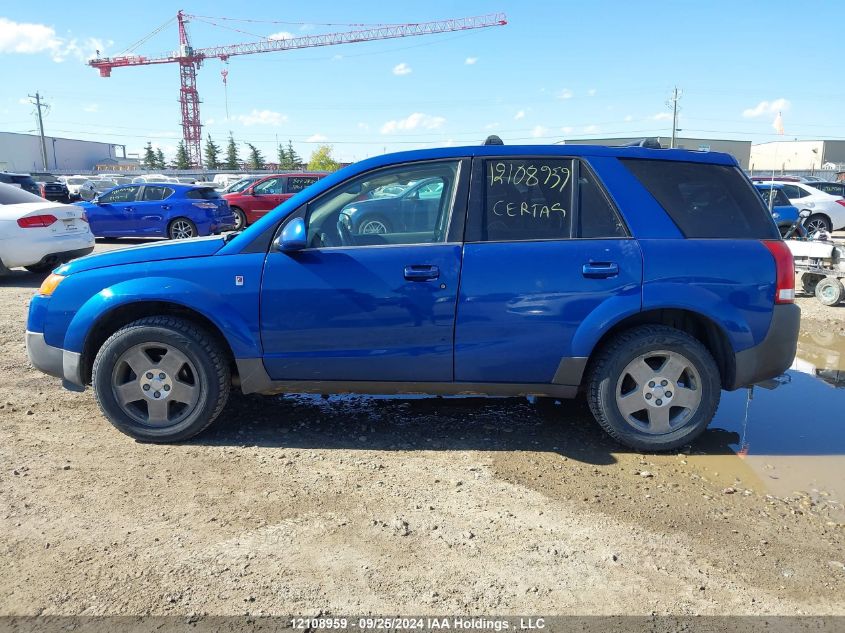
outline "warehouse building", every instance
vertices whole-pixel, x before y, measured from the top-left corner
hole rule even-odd
[[[813,172],[825,170],[838,170],[845,166],[845,141],[838,140],[789,141],[785,140],[756,144],[752,146],[751,151],[750,169],[754,171],[775,171],[779,172],[792,171]]]
[[[734,156],[742,169],[748,169],[751,155],[751,141],[716,139],[676,138],[675,148],[707,152],[712,151],[727,153]],[[629,138],[601,138],[566,140],[559,142],[563,144],[621,146],[641,141],[643,137],[633,137]],[[670,144],[670,137],[659,137],[658,140],[663,147],[668,148]]]
[[[100,142],[45,136],[47,159],[46,169],[43,161],[40,135],[0,132],[0,171],[24,172],[41,171],[76,172],[93,170],[97,164],[126,161],[125,146]]]

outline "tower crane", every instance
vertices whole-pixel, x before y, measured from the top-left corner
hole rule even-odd
[[[180,70],[180,102],[184,144],[192,165],[201,166],[201,125],[199,108],[200,100],[196,83],[197,71],[206,59],[219,59],[225,62],[231,57],[243,55],[407,37],[501,26],[507,23],[505,14],[499,13],[470,17],[415,23],[375,25],[371,28],[340,32],[279,39],[265,39],[255,42],[198,48],[191,47],[187,26],[188,22],[193,19],[199,20],[202,16],[190,15],[179,9],[175,18],[178,25],[179,49],[171,54],[157,57],[150,57],[134,54],[123,54],[113,57],[99,57],[91,60],[87,63],[98,70],[101,77],[109,77],[114,68],[177,63]],[[130,50],[145,42],[173,21],[172,17],[168,22],[140,40]]]

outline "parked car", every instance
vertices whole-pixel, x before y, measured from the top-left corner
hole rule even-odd
[[[842,197],[829,194],[822,191],[815,187],[816,183],[810,185],[803,183],[788,181],[773,181],[782,184],[782,189],[792,204],[801,210],[806,209],[812,213],[803,225],[811,233],[818,231],[829,231],[845,228],[845,201]]]
[[[149,174],[135,177],[130,181],[134,184],[153,183],[178,183],[177,179],[172,177],[159,174]]]
[[[0,184],[0,274],[5,273],[11,268],[23,267],[32,272],[47,272],[62,263],[89,253],[94,249],[94,237],[91,232],[83,210],[75,206],[51,202],[18,187],[7,184]]]
[[[79,186],[79,196],[82,201],[91,201],[98,195],[118,186],[118,183],[114,181],[103,179],[91,179]]]
[[[437,215],[444,182],[437,177],[420,180],[406,187],[391,187],[381,188],[372,198],[351,203],[342,208],[340,221],[348,224],[349,230],[362,234],[383,234],[412,231],[429,226],[433,221],[432,217]],[[392,212],[398,204],[401,208],[401,213]]]
[[[277,174],[261,177],[240,191],[224,194],[224,198],[228,201],[236,217],[236,231],[256,221],[283,202],[325,176],[325,173],[305,173],[297,172]]]
[[[815,182],[809,183],[812,187],[827,194],[845,198],[845,182],[828,182]]]
[[[72,200],[68,188],[65,183],[56,176],[52,174],[44,172],[34,172],[30,174],[37,184],[39,188],[39,195],[47,200],[68,203]]]
[[[90,176],[75,175],[73,176],[65,176],[61,177],[67,188],[70,197],[72,201],[80,200],[82,197],[80,193],[80,189],[84,184],[90,180]]]
[[[236,193],[241,191],[262,177],[260,176],[247,176],[236,181],[225,187],[222,191],[224,194],[229,193]]]
[[[795,354],[800,312],[794,301],[794,263],[759,195],[729,155],[715,152],[569,145],[440,148],[385,155],[363,160],[317,181],[243,231],[222,237],[117,250],[66,264],[49,277],[31,302],[26,337],[31,364],[78,391],[91,384],[105,417],[127,435],[148,442],[182,441],[201,432],[219,415],[234,385],[244,393],[313,392],[468,394],[570,398],[583,391],[600,426],[622,443],[640,450],[668,450],[688,444],[704,431],[717,409],[722,389],[733,390],[772,378],[789,367]],[[379,188],[428,180],[443,183],[428,222],[404,229],[400,196],[384,212],[393,233],[359,233],[340,220],[343,209]]]
[[[767,182],[759,182],[754,184],[769,209],[782,236],[784,236],[797,221],[799,217],[799,209],[791,204],[789,199],[783,191],[783,185]]]
[[[171,239],[182,239],[216,234],[233,229],[234,217],[227,203],[217,192],[210,188],[179,184],[160,183],[153,184],[117,186],[99,195],[89,203],[75,203],[85,208],[92,231],[96,237],[167,237]]]
[[[7,172],[0,172],[0,183],[7,184],[18,187],[28,192],[37,196],[40,196],[40,189],[34,179],[28,174],[23,174]]]

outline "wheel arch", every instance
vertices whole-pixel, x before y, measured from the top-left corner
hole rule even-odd
[[[602,334],[591,350],[584,375],[588,375],[592,364],[597,355],[613,336],[621,332],[640,325],[665,325],[687,333],[702,343],[712,355],[719,369],[722,388],[728,389],[733,385],[736,373],[735,351],[725,330],[714,320],[698,312],[687,309],[666,307],[647,310],[624,317]]]

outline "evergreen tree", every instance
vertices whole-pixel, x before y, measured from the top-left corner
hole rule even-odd
[[[340,166],[338,162],[331,156],[332,148],[330,145],[320,145],[312,154],[308,164],[308,169],[312,171],[336,171]]]
[[[264,158],[259,149],[254,145],[250,143],[245,143],[249,149],[249,156],[248,163],[250,169],[259,170],[264,169]]]
[[[231,133],[230,133],[227,145],[226,154],[226,159],[224,165],[225,169],[232,170],[236,170],[240,168],[240,159],[238,155],[238,149]]]
[[[175,160],[175,168],[181,170],[190,169],[191,165],[187,150],[184,141],[180,140],[177,146],[177,150]]]
[[[221,149],[211,138],[209,134],[204,148],[204,152],[206,167],[209,169],[215,170],[220,168],[220,162],[219,158]]]
[[[155,160],[151,167],[161,169],[165,169],[166,167],[165,157],[161,148],[157,148],[155,155]]]
[[[301,157],[297,154],[292,145],[292,143],[289,139],[288,143],[288,147],[287,156],[290,163],[290,169],[299,169],[303,166],[303,162]]]
[[[148,141],[144,149],[144,156],[142,161],[142,165],[147,169],[151,169],[155,168],[157,160],[155,152],[150,141]]]
[[[279,144],[277,150],[277,162],[280,170],[288,170],[290,169],[288,156],[285,147],[281,144]]]

